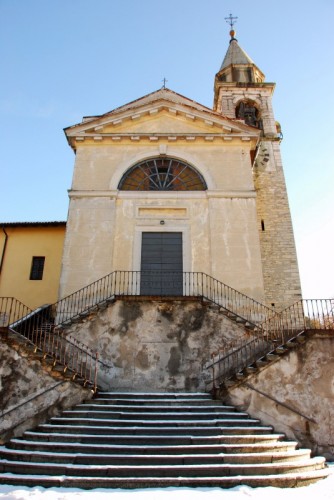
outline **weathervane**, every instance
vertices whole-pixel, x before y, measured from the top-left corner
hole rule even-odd
[[[165,89],[166,87],[166,83],[169,81],[164,77],[162,81],[163,83],[163,87],[161,87]]]

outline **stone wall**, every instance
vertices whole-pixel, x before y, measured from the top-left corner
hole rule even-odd
[[[254,166],[254,181],[257,193],[257,205],[258,227],[260,238],[265,296],[267,306],[273,304],[279,310],[288,306],[301,299],[302,295],[292,223],[283,170],[279,143],[266,140],[261,145],[262,149]],[[267,155],[267,162],[262,162],[264,150]]]
[[[333,462],[334,455],[334,338],[332,334],[317,334],[310,338],[302,345],[290,351],[277,361],[264,368],[256,374],[249,377],[246,382],[229,389],[222,397],[226,403],[234,404],[254,417],[260,418],[267,425],[273,425],[276,431],[283,432],[290,438],[299,442],[302,447],[310,448],[315,455],[322,455]]]
[[[8,441],[11,437],[20,435],[27,429],[33,428],[65,409],[71,407],[85,399],[92,397],[92,392],[73,382],[67,380],[60,374],[51,371],[50,365],[43,364],[32,354],[28,355],[26,351],[19,344],[12,340],[8,343],[1,339],[0,346],[0,444]]]
[[[221,314],[217,308],[204,304],[197,300],[169,301],[119,300],[104,311],[100,311],[66,329],[67,333],[99,352],[105,363],[100,369],[98,382],[105,390],[146,391],[205,391],[205,377],[212,375],[203,373],[203,365],[209,361],[212,353],[218,350],[228,349],[237,338],[244,335],[249,336],[244,327],[233,322]]]

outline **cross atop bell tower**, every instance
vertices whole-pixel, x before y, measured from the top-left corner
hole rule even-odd
[[[229,16],[224,18],[229,25],[230,23],[231,30],[233,30],[234,25],[236,21],[239,18],[235,16],[234,15],[233,17],[231,13],[230,14]]]

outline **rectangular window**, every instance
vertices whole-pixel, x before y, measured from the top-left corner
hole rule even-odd
[[[45,261],[45,257],[37,256],[32,257],[32,262],[30,276],[30,280],[42,280],[43,276],[44,267]]]

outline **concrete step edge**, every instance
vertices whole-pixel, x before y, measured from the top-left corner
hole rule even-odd
[[[80,449],[85,448],[86,450],[93,449],[98,449],[102,451],[117,449],[127,451],[125,450],[135,449],[139,450],[143,449],[148,450],[157,448],[157,446],[143,445],[142,446],[129,444],[129,445],[92,444],[75,442],[76,443],[60,442],[45,442],[20,439],[13,439],[9,442],[10,447],[5,446],[0,448],[0,453],[6,449],[13,450],[24,449],[20,447],[26,446],[30,448],[38,447],[51,448],[76,448]],[[177,451],[186,449],[193,450],[197,449],[200,450],[205,448],[215,450],[223,449],[234,450],[241,448],[256,449],[269,447],[273,449],[278,448],[288,448],[297,449],[298,443],[291,441],[278,441],[280,442],[265,444],[261,443],[241,444],[193,444],[167,445],[159,444],[159,450],[172,450]]]
[[[128,427],[120,426],[77,425],[57,424],[41,424],[37,428],[46,432],[52,432],[53,429],[65,429],[76,434],[74,431],[79,430],[86,429],[87,433],[92,433],[92,431],[107,431],[114,432],[118,431],[123,432],[127,431],[129,436],[135,435],[137,436],[148,435],[144,433],[150,432],[155,433],[151,436],[159,435],[163,432],[171,431],[176,434],[170,434],[175,436],[182,435],[185,431],[194,433],[195,432],[211,432],[218,436],[220,432],[223,435],[232,435],[236,432],[242,433],[247,432],[253,432],[249,435],[261,435],[261,433],[270,433],[274,429],[270,426],[253,425],[243,426],[223,426],[219,425],[189,426],[161,426],[127,426]]]
[[[157,439],[158,441],[174,439],[195,440],[204,440],[213,441],[217,440],[221,441],[242,440],[244,444],[254,444],[255,440],[265,443],[266,439],[270,443],[274,443],[291,442],[289,441],[284,441],[286,435],[282,434],[265,434],[253,435],[255,434],[245,435],[213,435],[200,435],[182,434],[182,436],[176,434],[156,435],[151,435],[147,434],[143,435],[133,434],[112,434],[108,435],[90,434],[77,434],[54,432],[49,434],[46,432],[26,431],[21,438],[27,438],[27,441],[34,440],[31,438],[35,437],[43,442],[47,441],[51,441],[56,438],[71,439],[98,439],[104,440],[109,439],[113,440],[122,439],[139,439],[143,440],[150,439]],[[247,443],[246,439],[253,442]]]
[[[305,461],[309,459],[309,454],[302,455],[298,454],[291,454],[284,456],[277,454],[243,454],[242,456],[221,454],[217,455],[153,455],[98,455],[94,456],[94,466],[91,465],[92,455],[80,454],[74,456],[61,454],[54,455],[50,459],[50,455],[41,453],[30,456],[30,462],[25,455],[19,454],[4,456],[3,459],[15,464],[20,463],[24,464],[29,461],[30,467],[34,467],[38,468],[40,464],[48,463],[50,467],[49,473],[53,474],[52,470],[52,466],[68,466],[68,461],[71,460],[73,467],[88,467],[91,471],[102,466],[119,467],[123,466],[126,467],[167,467],[199,466],[203,468],[221,466],[225,466],[223,473],[229,475],[229,467],[234,465],[239,467],[238,471],[241,475],[243,467],[253,465],[266,467],[268,465],[272,465],[277,464],[283,467],[288,466],[290,469],[292,463],[297,467],[306,468]],[[17,472],[18,466],[16,465],[13,472]],[[29,469],[31,473],[35,473],[33,469]],[[11,470],[10,465],[6,470]],[[141,472],[137,471],[139,477]]]

